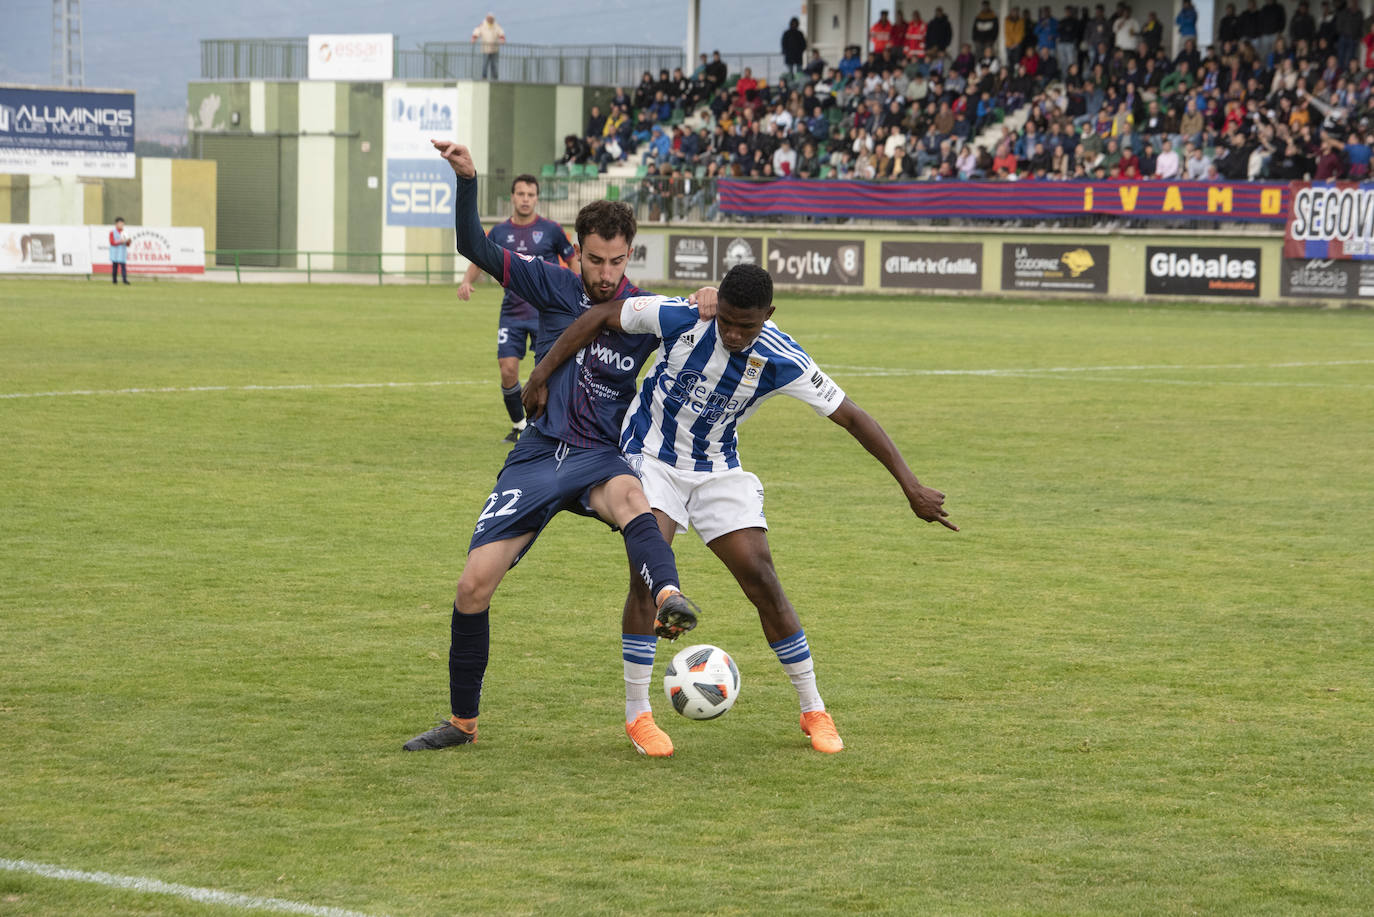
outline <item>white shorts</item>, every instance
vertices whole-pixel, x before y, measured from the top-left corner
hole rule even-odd
[[[764,492],[758,477],[741,468],[704,472],[679,469],[653,457],[640,454],[630,454],[625,456],[640,475],[644,492],[652,508],[664,512],[677,524],[677,534],[685,533],[690,525],[706,544],[721,536],[745,528],[768,528],[763,508]]]

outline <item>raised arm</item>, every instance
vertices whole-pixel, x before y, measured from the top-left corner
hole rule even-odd
[[[926,522],[937,522],[954,531],[958,531],[958,527],[948,520],[943,504],[945,497],[943,493],[921,484],[903,458],[895,444],[880,424],[846,396],[841,405],[830,414],[830,419],[843,428],[883,465],[900,485],[914,513]]]
[[[504,277],[505,251],[487,237],[481,225],[476,204],[476,170],[468,148],[455,142],[432,140],[432,145],[451,166],[457,177],[457,192],[455,200],[455,217],[456,249],[478,268],[498,278]]]
[[[451,141],[432,140],[432,145],[451,166],[457,177],[457,188],[454,208],[456,243],[457,250],[479,269],[489,274],[504,287],[511,290],[540,312],[559,308],[560,276],[566,275],[563,268],[526,255],[515,254],[499,246],[484,232],[478,215],[476,171],[468,148]]]
[[[594,340],[603,329],[621,330],[620,316],[623,300],[613,300],[593,306],[580,315],[559,337],[553,346],[530,374],[523,388],[522,399],[527,415],[531,418],[537,417],[543,412],[547,399],[547,383],[554,370]]]

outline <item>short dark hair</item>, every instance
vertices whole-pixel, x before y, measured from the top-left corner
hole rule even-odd
[[[124,218],[121,216],[116,216],[114,220],[114,222],[125,222]]]
[[[736,265],[729,270],[721,282],[717,294],[719,299],[737,308],[754,310],[767,309],[772,305],[773,293],[773,282],[767,270],[755,264],[742,263]]]
[[[515,190],[515,186],[520,183],[532,184],[538,193],[539,189],[539,182],[537,177],[532,174],[526,173],[522,173],[514,178],[511,187],[512,194]]]
[[[623,235],[627,243],[632,243],[637,231],[637,223],[633,210],[627,204],[617,201],[599,200],[590,203],[581,208],[576,218],[575,229],[579,244],[588,236],[595,234],[606,240],[610,240]]]

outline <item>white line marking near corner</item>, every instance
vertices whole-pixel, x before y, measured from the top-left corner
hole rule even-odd
[[[271,385],[169,387],[163,387],[7,393],[0,394],[0,399],[48,398],[66,397],[188,393],[299,391],[353,389],[407,388],[490,384],[487,380],[470,381],[445,380],[440,381],[352,383],[314,383]]]
[[[23,873],[54,880],[83,882],[143,893],[165,894],[198,902],[245,910],[260,910],[320,917],[371,917],[363,913],[337,908],[319,906],[273,898],[237,894],[213,889],[188,886],[135,876],[124,876],[101,872],[88,872],[28,861],[0,858],[0,870]]]
[[[994,368],[990,369],[895,369],[877,367],[833,365],[827,368],[855,376],[1025,376],[1073,373],[1124,372],[1169,370],[1177,371],[1274,369],[1374,365],[1374,359],[1328,361],[1215,364],[1156,364],[1061,367]]]

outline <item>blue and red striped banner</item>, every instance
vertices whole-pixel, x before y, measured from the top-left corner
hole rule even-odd
[[[1139,219],[1200,219],[1284,224],[1290,193],[1288,183],[1226,183],[1110,180],[1106,181],[1068,182],[1030,180],[1011,182],[945,181],[880,183],[844,180],[787,179],[768,181],[729,179],[719,181],[719,201],[722,212],[756,216],[780,215],[901,220],[940,219],[1048,219],[1088,214]]]

